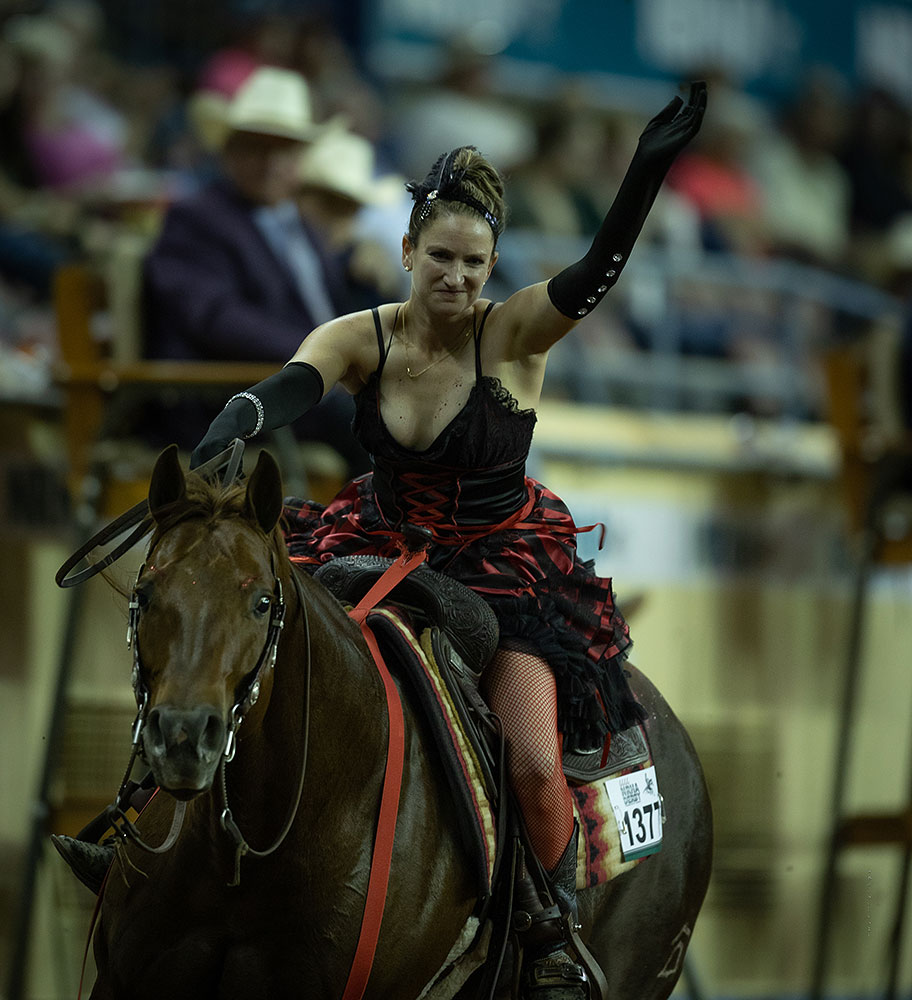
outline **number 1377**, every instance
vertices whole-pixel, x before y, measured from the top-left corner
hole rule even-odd
[[[623,821],[623,831],[626,835],[631,847],[656,840],[661,830],[661,807],[660,803],[644,805],[624,812]]]

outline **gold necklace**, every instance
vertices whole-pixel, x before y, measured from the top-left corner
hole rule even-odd
[[[457,346],[448,347],[443,354],[420,371],[415,373],[411,370],[406,333],[406,310],[402,308],[402,340],[405,354],[407,375],[411,379],[416,379],[428,371],[447,357],[454,357],[465,346],[474,327],[475,314],[473,309],[471,321],[467,322],[464,335],[460,335],[461,339]]]

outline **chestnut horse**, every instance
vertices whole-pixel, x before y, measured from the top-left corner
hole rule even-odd
[[[104,888],[94,943],[97,972],[93,1000],[286,1000],[339,998],[349,977],[363,919],[387,755],[388,718],[385,688],[359,627],[324,586],[290,564],[278,526],[282,508],[281,478],[275,462],[264,451],[245,485],[218,487],[184,475],[173,447],[157,459],[148,500],[156,528],[130,604],[135,684],[141,708],[143,754],[160,789],[135,824],[147,846],[175,842],[166,852],[148,854],[133,843],[121,844]],[[614,881],[580,893],[582,935],[608,975],[609,997],[660,1000],[672,992],[708,882],[711,847],[710,809],[699,762],[683,728],[649,680],[632,669],[633,689],[649,713],[647,725],[668,818],[662,851]],[[383,918],[364,998],[416,999],[442,966],[477,902],[474,882],[453,815],[452,800],[437,755],[426,746],[427,730],[404,697],[404,756],[400,802]],[[475,997],[471,978],[459,996]]]

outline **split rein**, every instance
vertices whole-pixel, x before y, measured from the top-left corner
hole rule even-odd
[[[240,861],[246,855],[263,858],[273,854],[282,844],[290,832],[301,803],[307,766],[310,724],[311,639],[307,607],[298,578],[292,568],[292,581],[302,610],[306,640],[303,739],[302,755],[297,788],[282,828],[274,842],[265,850],[257,850],[249,844],[236,823],[228,802],[226,766],[234,758],[237,747],[237,733],[246,715],[258,700],[263,674],[275,667],[279,642],[285,622],[286,607],[282,585],[272,562],[275,581],[273,606],[264,647],[254,667],[247,676],[229,714],[226,743],[219,766],[221,805],[220,821],[222,828],[231,838],[235,847],[234,879],[228,884],[235,886],[240,883]],[[138,709],[132,732],[132,747],[130,759],[118,793],[106,812],[112,826],[123,841],[130,840],[144,852],[163,855],[175,845],[182,827],[187,805],[186,801],[176,801],[171,827],[164,841],[158,846],[149,845],[126,813],[126,796],[134,763],[141,754],[143,732],[149,709],[149,691],[144,680],[138,636],[141,607],[136,587],[145,567],[144,563],[138,572],[130,599],[126,641],[133,654],[132,683]]]

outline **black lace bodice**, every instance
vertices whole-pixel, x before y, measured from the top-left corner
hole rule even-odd
[[[377,495],[386,513],[398,520],[406,511],[401,500],[407,495],[413,507],[416,489],[446,494],[445,517],[459,523],[496,523],[524,501],[523,475],[537,417],[533,409],[521,409],[513,396],[497,378],[480,373],[480,343],[487,311],[475,336],[476,381],[465,404],[428,448],[419,450],[404,446],[391,435],[381,415],[379,387],[386,351],[375,312],[382,362],[357,397],[353,429],[357,439],[373,458]]]

